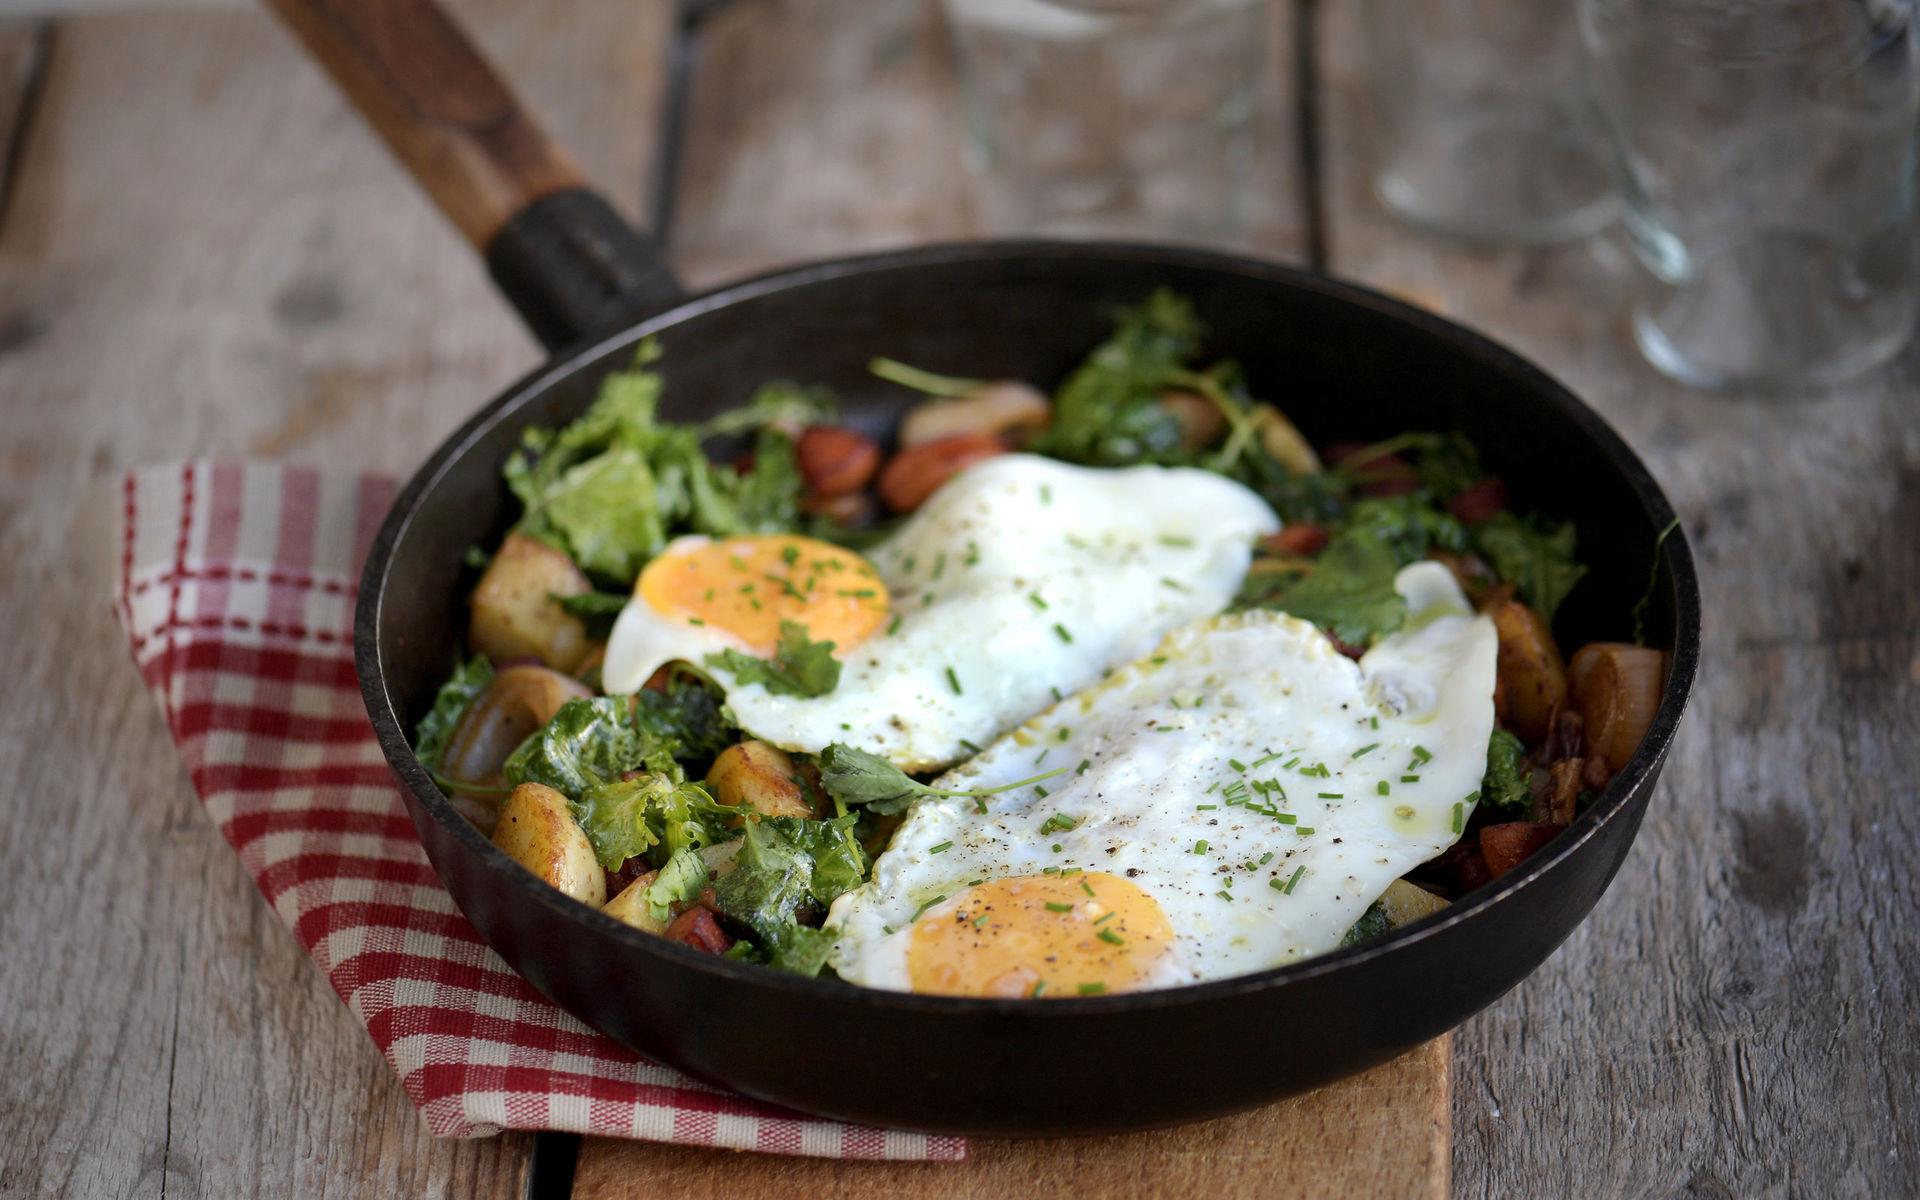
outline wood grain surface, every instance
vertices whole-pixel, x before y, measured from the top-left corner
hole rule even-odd
[[[1442,1200],[1448,1193],[1447,1039],[1443,1038],[1355,1078],[1249,1113],[1157,1132],[1096,1138],[1020,1140],[974,1139],[967,1164],[849,1163],[752,1155],[630,1142],[588,1141],[579,1161],[572,1200],[631,1200],[669,1195],[679,1200],[780,1200],[797,1195],[822,1200],[993,1200],[1000,1197],[1061,1195],[1088,1196],[1245,1198],[1402,1197],[1408,1200]]]
[[[111,484],[130,465],[192,455],[257,455],[402,472],[477,403],[538,359],[471,257],[329,87],[261,13],[231,10],[92,16],[0,31],[0,142],[21,134],[0,227],[0,614],[11,707],[0,727],[0,901],[0,1196],[518,1196],[526,1190],[530,1138],[447,1144],[427,1139],[390,1074],[202,818],[106,609]],[[1920,845],[1920,352],[1833,393],[1773,400],[1684,392],[1643,365],[1621,329],[1632,266],[1612,237],[1550,250],[1476,254],[1434,243],[1387,221],[1368,192],[1363,67],[1347,0],[1316,0],[1305,49],[1316,54],[1317,174],[1293,172],[1298,146],[1275,143],[1267,251],[1295,257],[1320,244],[1333,271],[1416,296],[1532,355],[1596,405],[1650,463],[1688,522],[1705,581],[1707,654],[1698,696],[1634,853],[1592,919],[1535,975],[1454,1038],[1452,1176],[1459,1195],[1899,1196],[1920,1189],[1920,949],[1915,935]],[[803,256],[978,231],[965,193],[944,31],[928,2],[739,0],[704,29],[672,247],[685,274],[701,281]],[[585,172],[632,214],[647,191],[671,14],[667,0],[569,0],[558,6],[460,0],[452,6]],[[725,1186],[741,1159],[638,1149],[682,1188]],[[890,1170],[794,1164],[792,1191],[883,1191]],[[1018,1193],[1057,1185],[996,1142],[976,1160]],[[1166,1134],[1175,1161],[1242,1160],[1248,1136],[1196,1144]],[[632,1178],[625,1158],[586,1155],[579,1183]],[[1089,1179],[1080,1146],[1046,1156]],[[1293,85],[1278,77],[1270,101],[1293,114]]]
[[[338,467],[404,471],[477,403],[539,360],[538,349],[489,290],[482,268],[284,32],[257,10],[80,17],[57,26],[0,237],[0,613],[0,672],[11,694],[0,732],[0,898],[0,1196],[344,1197],[521,1195],[531,1138],[434,1142],[366,1036],[265,904],[200,811],[106,604],[118,478],[131,466],[194,455],[277,456]],[[573,3],[564,38],[548,37],[549,19],[514,0],[474,0],[457,8],[595,177],[634,211],[651,153],[656,80],[633,66],[657,60],[672,15],[662,3]]]

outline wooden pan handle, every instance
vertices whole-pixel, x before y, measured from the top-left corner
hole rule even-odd
[[[604,199],[587,188],[571,159],[545,135],[480,53],[434,0],[266,0],[338,84],[443,212],[485,258],[496,283],[542,341],[552,348],[628,323],[675,302],[684,294],[656,244],[627,224]]]
[[[268,0],[451,221],[481,251],[511,218],[545,195],[581,184],[580,172],[564,152],[548,138],[463,33],[433,0]]]

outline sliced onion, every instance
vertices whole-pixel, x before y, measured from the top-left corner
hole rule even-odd
[[[1586,754],[1603,759],[1610,772],[1617,772],[1630,760],[1650,727],[1659,706],[1664,680],[1664,654],[1659,650],[1623,643],[1596,643],[1585,646],[1572,658],[1568,672],[1572,703],[1584,718]]]
[[[450,736],[440,760],[439,772],[457,787],[467,783],[480,790],[500,787],[501,769],[510,753],[530,734],[545,725],[567,700],[592,696],[588,687],[564,674],[540,665],[516,665],[499,670],[488,686],[468,708]]]

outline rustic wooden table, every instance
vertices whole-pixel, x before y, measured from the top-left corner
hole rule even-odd
[[[440,1143],[427,1138],[390,1074],[203,819],[107,611],[112,484],[128,466],[195,455],[269,456],[403,472],[472,407],[539,358],[469,257],[289,40],[256,11],[226,9],[21,21],[0,30],[0,581],[0,676],[11,680],[0,767],[14,790],[0,821],[0,1195],[523,1195],[535,1184],[531,1137]],[[1454,1188],[1470,1195],[1896,1195],[1920,1188],[1920,944],[1915,944],[1920,780],[1920,352],[1836,393],[1778,401],[1690,394],[1660,380],[1631,351],[1618,318],[1627,265],[1611,240],[1536,252],[1470,253],[1426,241],[1386,221],[1366,190],[1360,69],[1346,0],[1278,8],[1260,248],[1417,298],[1507,341],[1556,372],[1613,421],[1668,487],[1692,533],[1706,582],[1706,660],[1700,691],[1638,845],[1596,915],[1531,979],[1454,1039]],[[922,0],[742,0],[685,29],[666,0],[458,0],[454,6],[596,178],[638,218],[671,208],[670,247],[695,284],[810,255],[978,232],[964,189],[948,42]],[[693,63],[680,155],[663,153],[669,60]]]

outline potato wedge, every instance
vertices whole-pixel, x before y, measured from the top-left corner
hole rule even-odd
[[[657,880],[658,872],[652,871],[638,877],[603,906],[603,912],[641,931],[657,935],[663,935],[669,922],[655,919],[646,900],[646,891]]]
[[[707,788],[718,803],[751,810],[766,816],[811,818],[817,816],[804,785],[798,765],[789,754],[765,742],[747,740],[730,747],[716,758],[706,777]]]
[[[1320,473],[1324,468],[1321,460],[1297,428],[1274,406],[1265,403],[1255,405],[1250,411],[1250,416],[1260,436],[1262,445],[1268,455],[1293,474],[1299,475]]]
[[[1197,392],[1182,389],[1167,391],[1160,396],[1158,402],[1161,407],[1171,413],[1180,428],[1180,442],[1182,449],[1193,452],[1205,449],[1215,444],[1225,432],[1227,425],[1226,417],[1212,400]]]
[[[440,757],[439,772],[455,784],[468,783],[487,790],[500,786],[500,771],[507,758],[529,734],[545,725],[567,700],[591,696],[591,691],[577,680],[542,666],[522,664],[501,669],[465,712],[453,730]]]
[[[1535,744],[1546,737],[1554,713],[1566,703],[1568,690],[1565,667],[1558,648],[1544,619],[1528,605],[1509,599],[1487,610],[1495,625],[1498,638],[1497,670],[1501,681],[1511,727],[1526,743]]]
[[[899,428],[898,443],[901,451],[955,435],[970,434],[1000,436],[1017,445],[1048,427],[1052,408],[1045,396],[1031,386],[1015,381],[993,382],[967,396],[931,400],[920,403],[908,412]]]
[[[1665,677],[1665,661],[1663,651],[1624,643],[1595,643],[1581,648],[1574,657],[1570,672],[1573,703],[1585,720],[1585,744],[1588,756],[1602,759],[1610,773],[1619,771],[1632,758],[1658,710]]]
[[[1395,879],[1377,900],[1394,929],[1410,924],[1447,907],[1448,901],[1404,879]]]
[[[606,875],[595,856],[590,842],[573,817],[565,795],[540,783],[523,783],[510,794],[501,809],[492,840],[513,859],[549,885],[578,900],[597,907],[606,902]]]
[[[507,536],[470,597],[470,642],[475,651],[487,654],[496,664],[530,656],[558,671],[572,674],[594,648],[581,621],[561,609],[550,597],[581,594],[593,589],[589,580],[564,553],[533,538],[516,533]]]

